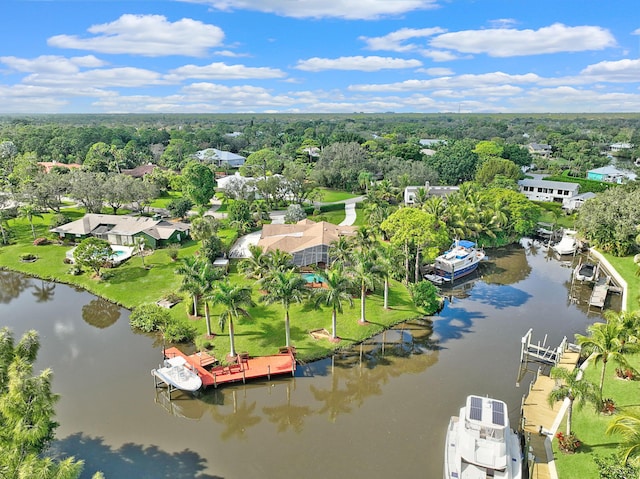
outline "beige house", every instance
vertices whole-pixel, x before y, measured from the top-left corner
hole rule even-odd
[[[154,248],[171,243],[178,243],[186,240],[189,236],[190,225],[184,223],[172,222],[145,217],[139,217],[122,215],[86,214],[83,218],[51,229],[50,232],[57,233],[61,238],[72,239],[78,241],[91,236],[106,240],[113,245],[133,245],[135,237],[143,237],[149,247]]]
[[[344,236],[354,237],[358,228],[354,226],[340,226],[325,222],[315,222],[306,218],[294,224],[270,224],[264,225],[258,245],[262,247],[265,252],[280,250],[292,254],[294,264],[299,267],[311,265],[325,265],[329,263],[329,246]]]

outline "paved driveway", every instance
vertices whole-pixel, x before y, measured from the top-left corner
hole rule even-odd
[[[262,230],[258,230],[260,231],[253,232],[247,235],[238,238],[230,250],[229,255],[230,258],[246,258],[250,257],[249,245],[256,245],[261,237]]]

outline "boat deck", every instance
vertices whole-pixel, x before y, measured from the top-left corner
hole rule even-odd
[[[524,420],[524,432],[530,434],[530,442],[535,458],[531,479],[548,479],[552,477],[549,464],[553,459],[553,454],[548,455],[545,443],[546,435],[540,435],[540,427],[546,432],[551,431],[560,411],[561,402],[557,402],[553,407],[549,406],[547,398],[555,385],[555,381],[547,376],[539,375],[523,403],[522,413]],[[579,357],[579,352],[565,351],[557,366],[563,367],[571,371],[576,367]]]
[[[280,354],[260,357],[251,358],[244,354],[237,356],[237,362],[229,365],[218,365],[216,358],[206,353],[198,352],[188,356],[175,347],[165,349],[164,353],[167,358],[182,356],[191,365],[195,368],[202,381],[204,388],[211,386],[216,387],[221,384],[264,378],[270,379],[273,375],[294,374],[296,367],[296,361],[293,352],[289,350]]]

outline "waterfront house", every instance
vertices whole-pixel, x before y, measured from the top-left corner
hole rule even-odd
[[[621,143],[614,143],[610,145],[610,151],[613,153],[619,152],[623,150],[628,150],[634,147],[633,146],[633,145],[629,143],[623,142]]]
[[[579,184],[575,183],[565,182],[530,179],[518,180],[519,191],[525,195],[529,199],[533,201],[556,202],[566,204],[570,199],[579,194]]]
[[[604,182],[621,184],[631,180],[635,180],[636,176],[635,174],[624,172],[611,165],[587,171],[587,179]]]
[[[445,197],[459,190],[459,186],[445,186],[431,185],[426,181],[424,186],[407,186],[404,191],[404,201],[405,205],[410,205],[415,204],[415,200],[418,190],[422,188],[426,190],[428,196],[436,196]]]
[[[166,220],[124,215],[86,214],[83,218],[51,229],[48,231],[58,234],[61,239],[71,239],[77,241],[90,237],[95,237],[106,240],[113,245],[133,245],[135,237],[143,237],[148,247],[154,249],[172,243],[179,243],[189,238],[190,225],[178,222],[170,222]]]
[[[354,237],[358,228],[354,226],[341,226],[322,221],[316,222],[308,219],[304,219],[294,224],[265,224],[258,244],[266,252],[278,250],[290,253],[293,257],[293,264],[299,267],[313,265],[326,266],[329,262],[329,248],[332,243],[345,236]]]
[[[596,194],[592,192],[584,192],[586,193],[579,194],[570,198],[563,202],[563,209],[569,212],[575,211],[575,210],[580,208],[584,203],[584,202],[588,200],[596,197]]]

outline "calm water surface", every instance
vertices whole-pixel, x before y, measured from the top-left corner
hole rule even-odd
[[[62,396],[56,408],[59,423],[55,451],[85,459],[85,478],[100,470],[109,478],[273,478],[285,476],[305,478],[350,477],[384,478],[393,477],[442,478],[443,440],[450,415],[456,414],[468,394],[492,395],[508,402],[512,424],[517,422],[519,404],[531,375],[517,388],[520,340],[529,328],[534,328],[534,337],[556,346],[566,334],[570,339],[600,316],[586,311],[587,292],[571,286],[571,262],[559,260],[542,247],[523,240],[523,247],[493,251],[480,276],[448,292],[445,309],[436,317],[407,323],[346,354],[300,367],[294,377],[209,390],[194,398],[176,393],[170,403],[163,391],[156,391],[149,371],[161,361],[161,344],[152,337],[133,333],[128,326],[128,311],[70,287],[0,271],[0,324],[10,326],[17,340],[26,329],[38,329],[43,343],[35,369],[50,367],[54,370],[54,390]]]

